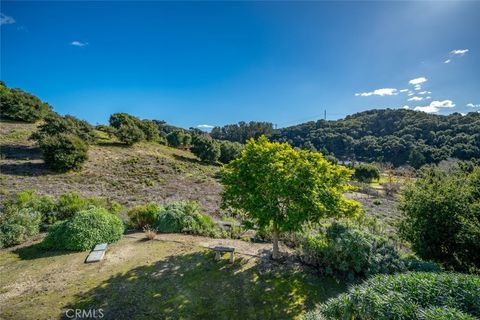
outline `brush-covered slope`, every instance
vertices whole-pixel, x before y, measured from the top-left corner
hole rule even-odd
[[[7,193],[28,189],[32,189],[41,194],[56,195],[71,191],[78,192],[84,196],[106,197],[128,206],[154,201],[160,203],[183,199],[198,200],[204,209],[213,215],[218,209],[219,195],[221,187],[215,178],[218,167],[203,164],[188,151],[175,149],[154,143],[145,142],[129,147],[104,139],[97,144],[90,147],[87,161],[80,172],[74,172],[58,174],[48,169],[43,162],[40,151],[29,138],[30,134],[37,129],[35,124],[0,122],[0,194],[3,199]]]

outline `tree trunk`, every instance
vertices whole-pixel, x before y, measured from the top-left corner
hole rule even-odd
[[[279,234],[278,229],[276,223],[273,223],[272,238],[273,244],[273,248],[272,259],[277,260],[279,257],[279,246],[278,242],[279,238]]]

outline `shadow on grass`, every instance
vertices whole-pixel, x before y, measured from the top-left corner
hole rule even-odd
[[[320,277],[297,267],[275,264],[271,262],[254,262],[239,258],[232,265],[225,259],[216,262],[211,251],[201,252],[172,256],[151,265],[141,266],[111,277],[92,290],[76,296],[74,302],[64,307],[63,310],[72,309],[103,309],[104,319],[257,319],[293,319],[305,311],[345,290],[345,284],[339,283],[332,278]],[[67,319],[64,313],[59,317]]]
[[[101,140],[96,142],[96,145],[100,146],[111,147],[118,147],[127,148],[130,146],[128,146],[124,143],[112,141],[101,141]]]
[[[22,162],[24,163],[4,164],[0,165],[0,172],[5,175],[28,176],[54,175],[58,173],[51,171],[42,161],[41,163],[37,162]]]
[[[176,160],[190,163],[199,164],[203,164],[200,160],[193,158],[186,157],[181,155],[173,154],[173,156]]]
[[[43,248],[41,242],[32,245],[19,248],[12,251],[14,253],[18,255],[21,260],[34,260],[36,259],[64,255],[76,253],[71,251],[61,250],[48,250]]]
[[[42,159],[42,155],[40,149],[37,147],[27,146],[21,145],[17,145],[11,144],[13,145],[2,145],[0,149],[2,154],[4,155],[5,159],[24,160],[33,160]]]

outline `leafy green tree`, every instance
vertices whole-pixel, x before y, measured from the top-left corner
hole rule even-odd
[[[480,167],[476,167],[470,171],[463,170],[456,165],[449,170],[443,171],[436,167],[428,167],[422,170],[418,179],[403,189],[400,207],[404,215],[400,230],[403,238],[411,243],[414,250],[424,259],[430,259],[444,264],[449,267],[462,271],[471,271],[480,270]]]
[[[232,161],[222,168],[221,182],[224,186],[224,191],[222,195],[223,205],[245,211],[261,230],[271,228],[273,241],[273,258],[277,259],[279,255],[278,241],[281,232],[301,230],[305,224],[318,222],[323,218],[345,216],[355,214],[359,207],[357,202],[345,199],[343,195],[349,188],[346,182],[351,175],[351,171],[344,167],[335,165],[324,159],[322,154],[304,150],[296,150],[286,143],[271,142],[263,135],[258,141],[249,140],[246,145],[240,157]]]
[[[408,163],[413,167],[416,169],[418,169],[423,165],[426,163],[426,158],[421,151],[415,148],[416,149],[411,150],[410,155],[409,153]]]
[[[194,136],[193,141],[193,145],[190,150],[194,154],[202,161],[208,163],[215,163],[219,160],[220,154],[220,147],[218,142],[206,135],[197,135],[199,136]]]
[[[88,159],[88,145],[83,142],[79,137],[71,134],[65,134],[50,135],[46,135],[39,141],[39,145],[47,165],[54,170],[62,172],[73,170],[80,170],[83,164]]]
[[[117,129],[119,129],[122,124],[134,124],[138,127],[141,121],[137,118],[133,116],[126,113],[115,113],[110,116],[109,122],[111,126]]]
[[[188,148],[191,144],[192,140],[192,136],[189,134],[184,134],[183,138],[182,139],[182,145],[184,148]]]
[[[145,140],[145,135],[143,131],[137,126],[134,123],[128,122],[121,124],[117,131],[116,132],[117,137],[121,142],[127,144],[125,145],[131,146],[134,144],[139,142]]]
[[[363,163],[356,166],[355,165],[353,178],[358,181],[363,182],[369,183],[380,178],[380,172],[377,166],[370,164]]]
[[[0,119],[30,122],[35,122],[42,119],[52,112],[51,107],[32,94],[25,92],[20,89],[10,89],[4,84],[6,83],[0,81]]]
[[[240,143],[236,142],[224,141],[220,141],[220,156],[219,161],[223,163],[228,163],[239,156],[240,156],[241,152],[243,149],[243,145]]]
[[[142,120],[140,123],[140,129],[144,132],[145,138],[148,141],[157,141],[159,138],[159,130],[157,125],[153,121],[149,120]]]
[[[185,134],[182,131],[178,130],[179,131],[175,131],[171,132],[166,136],[167,142],[170,147],[177,148],[181,146],[182,145]]]

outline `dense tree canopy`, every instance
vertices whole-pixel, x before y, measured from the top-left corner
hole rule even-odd
[[[313,147],[317,150],[334,154],[338,158],[344,160],[357,160],[369,162],[392,162],[395,166],[409,164],[417,168],[426,163],[436,163],[450,157],[466,160],[473,158],[480,158],[480,113],[473,112],[463,116],[459,113],[455,113],[445,116],[423,113],[410,110],[386,109],[382,110],[370,110],[352,115],[340,120],[334,121],[319,120],[305,123],[277,130],[269,137],[274,140],[288,142],[294,146],[309,149]]]
[[[35,122],[43,118],[52,112],[51,108],[48,104],[41,101],[40,99],[33,95],[16,88],[10,89],[6,86],[4,82],[0,81],[0,118],[4,120],[10,120],[30,122]]]
[[[221,181],[225,188],[222,197],[224,205],[245,211],[253,221],[262,229],[271,228],[273,239],[273,257],[278,258],[278,238],[280,232],[300,230],[306,222],[317,222],[323,218],[353,214],[358,207],[358,202],[344,199],[343,195],[349,188],[345,181],[350,177],[351,171],[345,167],[336,165],[324,159],[322,154],[304,150],[296,150],[286,143],[271,142],[263,135],[258,141],[252,139],[248,141],[240,157],[232,161],[223,167]]]
[[[248,123],[242,121],[237,124],[232,124],[226,125],[222,127],[214,127],[210,134],[214,139],[234,141],[236,142],[245,143],[248,139],[253,138],[257,139],[262,135],[268,135],[274,132],[272,123],[266,122],[258,122],[252,121]]]

